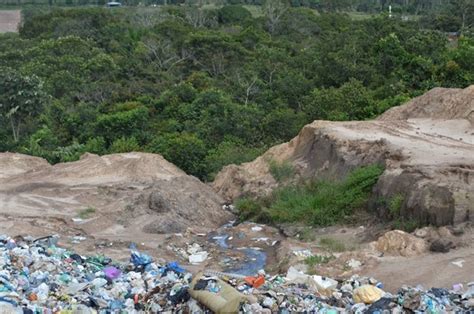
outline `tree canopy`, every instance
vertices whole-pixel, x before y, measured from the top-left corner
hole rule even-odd
[[[159,153],[189,173],[208,181],[225,163],[249,161],[270,146],[291,139],[305,124],[317,119],[342,120],[360,120],[373,118],[387,109],[437,86],[466,87],[474,82],[474,39],[472,35],[472,8],[459,0],[448,1],[450,8],[456,8],[454,19],[445,22],[443,8],[434,5],[419,20],[406,20],[380,13],[360,20],[343,11],[349,5],[355,10],[362,5],[384,6],[389,2],[379,1],[309,1],[232,1],[229,6],[173,6],[171,0],[164,7],[90,8],[53,8],[38,10],[24,10],[24,20],[19,34],[1,34],[0,40],[0,150],[23,152],[47,158],[51,162],[74,160],[86,151],[101,154],[135,150]],[[261,5],[258,15],[242,4]],[[460,37],[445,33],[452,30],[462,29]],[[407,1],[415,7],[422,2]]]

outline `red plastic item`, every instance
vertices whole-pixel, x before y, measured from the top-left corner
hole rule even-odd
[[[245,277],[245,281],[246,283],[254,288],[258,288],[264,284],[265,283],[265,279],[264,276],[253,277],[249,276],[250,277]]]

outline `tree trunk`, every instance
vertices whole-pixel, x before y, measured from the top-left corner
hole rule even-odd
[[[15,126],[13,115],[11,117],[10,115],[10,120],[13,136],[13,138],[15,143],[18,142],[19,138],[19,123],[16,129]]]

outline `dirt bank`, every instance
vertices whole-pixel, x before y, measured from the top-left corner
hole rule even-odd
[[[375,188],[371,206],[383,217],[388,215],[388,204],[393,197],[403,195],[400,212],[403,217],[428,224],[443,225],[461,222],[474,219],[474,186],[472,182],[474,174],[474,130],[473,126],[474,98],[474,86],[464,89],[435,89],[401,106],[388,111],[377,120],[371,121],[343,122],[316,121],[304,127],[298,135],[289,142],[273,147],[262,156],[251,162],[239,166],[233,165],[227,166],[217,175],[213,185],[214,189],[227,200],[231,201],[243,195],[257,196],[270,193],[279,184],[270,174],[269,161],[290,162],[296,171],[296,177],[342,179],[348,172],[357,167],[375,163],[384,164],[385,170]]]
[[[21,21],[21,11],[19,10],[0,10],[0,33],[11,32],[16,32],[18,31],[18,27]]]

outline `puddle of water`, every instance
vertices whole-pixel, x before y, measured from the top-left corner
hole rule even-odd
[[[260,250],[245,248],[247,249],[240,250],[245,253],[246,257],[245,261],[237,267],[233,268],[226,269],[225,271],[237,274],[248,276],[255,276],[259,270],[264,269],[266,264],[266,259],[267,257],[265,252]]]
[[[233,249],[229,249],[229,245],[227,242],[229,235],[225,233],[218,233],[218,235],[212,237],[212,241],[218,244],[220,248],[230,251],[238,251],[243,252],[245,256],[245,260],[235,267],[229,267],[223,271],[230,272],[236,274],[248,276],[252,276],[257,275],[258,271],[265,268],[267,256],[265,252],[255,249],[249,248]],[[224,228],[228,228],[233,225],[231,224],[224,225]]]

